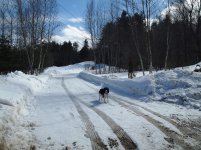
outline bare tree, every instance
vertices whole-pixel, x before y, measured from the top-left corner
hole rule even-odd
[[[144,68],[144,66],[141,53],[140,50],[139,43],[137,39],[138,39],[137,34],[137,30],[133,29],[135,28],[135,20],[132,19],[132,15],[133,17],[136,12],[135,9],[136,11],[136,5],[134,0],[125,0],[127,12],[129,15],[130,28],[132,33],[132,39],[135,47],[137,51],[137,54],[139,58],[141,67],[143,74],[144,75],[145,75]]]
[[[13,18],[13,17],[11,18],[11,11],[10,13],[11,9],[10,7],[11,5],[11,0],[3,0],[1,1],[0,10],[0,32],[1,32],[0,34],[2,38],[7,38],[5,39],[10,40],[10,34],[9,36],[10,28],[10,19],[14,19]]]
[[[100,39],[103,28],[107,21],[108,21],[107,10],[103,5],[105,5],[102,1],[94,2],[96,1],[92,0],[87,4],[86,17],[85,16],[86,24],[86,25],[89,32],[91,36],[92,50],[93,48],[94,56],[94,61],[97,62],[97,60],[98,60],[96,56],[98,55],[98,57],[103,59],[103,61],[105,57],[104,48],[96,54],[94,50],[95,50]],[[99,68],[99,73],[101,73],[101,71]],[[97,69],[96,72],[97,74]],[[103,7],[100,7],[101,6]]]
[[[8,15],[9,29],[9,36],[10,44],[13,45],[14,43],[14,29],[16,28],[15,19],[15,13],[14,9],[15,11],[15,6],[13,1],[11,0],[9,0],[8,3],[9,3],[8,6]]]
[[[18,14],[17,14],[19,22],[19,26],[20,32],[18,32],[19,36],[23,39],[23,48],[26,50],[28,61],[30,71],[33,73],[34,65],[34,64],[38,63],[38,67],[39,71],[43,66],[45,49],[44,51],[43,48],[43,41],[50,41],[53,32],[56,26],[55,22],[56,8],[56,0],[30,0],[24,1],[20,0],[16,0],[17,10]],[[35,58],[36,57],[35,53],[38,48],[38,45],[40,45],[39,56],[39,60],[37,63]]]
[[[166,46],[166,53],[165,60],[165,64],[164,67],[166,71],[167,69],[167,65],[169,53],[170,45],[170,23],[171,19],[170,12],[170,0],[167,0],[167,9],[168,9],[167,13],[166,17],[167,15],[167,31]]]
[[[185,63],[188,63],[188,57],[190,57],[189,54],[190,53],[188,49],[186,37],[189,36],[187,32],[187,28],[189,29],[190,27],[190,35],[193,37],[191,37],[194,41],[196,44],[197,61],[199,61],[201,58],[201,37],[201,0],[176,0],[175,5],[177,11],[176,12],[176,19],[177,19],[183,22],[184,33],[183,37],[184,43]]]
[[[56,1],[54,0],[48,0],[49,2],[49,7],[48,5],[47,9],[48,7],[47,12],[49,12],[47,16],[48,16],[46,22],[46,26],[45,24],[46,28],[44,29],[47,29],[43,32],[45,33],[44,40],[46,40],[47,43],[50,43],[52,41],[52,37],[56,28],[58,28],[59,25],[57,21],[56,23],[56,18],[57,20],[56,15],[57,14]],[[41,64],[42,68],[43,68],[45,60],[45,55],[46,57],[48,47],[46,47],[42,55],[42,66]]]
[[[3,0],[0,7],[0,11],[1,23],[0,21],[1,25],[1,36],[4,37],[5,35],[5,18],[6,18],[5,14],[6,10],[5,12],[6,8],[5,0]]]
[[[86,19],[86,25],[89,32],[91,36],[91,39],[92,49],[94,49],[96,44],[94,43],[96,43],[95,40],[96,42],[95,31],[96,27],[95,22],[95,6],[94,2],[95,4],[94,0],[90,0],[92,1],[88,2],[87,7],[85,21]],[[96,56],[94,51],[94,60],[96,63]]]
[[[113,38],[109,39],[111,40],[107,42],[110,44],[106,46],[109,47],[110,47],[111,51],[108,50],[108,58],[110,58],[110,62],[111,64],[115,64],[115,69],[114,67],[113,72],[117,72],[121,70],[119,69],[118,68],[118,63],[120,59],[119,57],[120,53],[119,42],[118,42],[120,37],[118,36],[115,38],[116,35],[114,34],[115,35],[111,35],[109,36]],[[120,6],[121,4],[121,0],[111,0],[110,9],[111,22],[113,22],[115,24],[116,20],[119,16],[121,10]],[[114,27],[115,33],[118,33],[119,32],[117,26],[115,25]],[[115,42],[114,39],[117,39]],[[109,66],[109,70],[110,72],[110,68]]]
[[[26,4],[23,4],[22,0],[16,0],[17,10],[18,15],[17,13],[17,15],[19,23],[19,31],[17,32],[19,35],[19,40],[18,40],[19,42],[22,38],[23,42],[22,45],[20,41],[20,46],[25,49],[27,46],[27,29],[26,20],[27,20],[26,16],[26,12],[24,6]],[[32,65],[30,55],[28,50],[26,50],[27,60],[28,58],[28,64],[31,71],[33,71],[33,65],[32,67],[31,63]]]
[[[40,49],[39,58],[38,69],[39,71],[42,67],[43,68],[45,58],[47,50],[48,47],[46,47],[44,46],[46,42],[50,42],[54,31],[58,26],[58,25],[55,20],[57,19],[55,17],[57,12],[56,9],[56,1],[54,0],[44,0],[40,5],[40,11],[41,16],[39,20],[40,20],[38,31],[39,31],[39,37]]]
[[[150,41],[151,25],[151,9],[153,1],[154,0],[142,0],[143,9],[144,13],[143,11],[144,15],[146,24],[146,42],[148,55],[149,61],[149,72],[152,73],[153,64],[152,57],[151,41]]]
[[[201,38],[200,34],[201,30],[200,32],[201,26],[201,0],[187,0],[183,2],[183,9],[185,9],[188,13],[189,23],[190,29],[193,35],[193,37],[197,45],[198,55],[199,58],[197,59],[200,60],[201,58],[201,46],[200,42]]]

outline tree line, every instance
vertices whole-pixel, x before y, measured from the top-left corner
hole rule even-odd
[[[26,73],[34,73],[38,73],[42,71],[46,68],[52,66],[65,66],[76,63],[92,60],[92,50],[90,50],[87,39],[84,42],[83,46],[80,51],[78,48],[79,46],[77,42],[72,43],[70,41],[60,44],[54,41],[40,45],[37,45],[34,51],[35,57],[34,55],[35,58],[33,66],[33,72],[30,69],[28,63],[26,50],[22,49],[19,49],[18,47],[10,45],[8,40],[5,40],[5,38],[0,37],[0,72],[1,74],[5,74],[12,71],[20,70]],[[42,45],[42,49],[46,49],[45,56],[42,66],[41,70],[38,69],[38,65],[40,60],[40,53],[41,47]]]
[[[152,72],[153,68],[158,69],[165,69],[194,64],[201,61],[201,4],[200,0],[194,0],[190,1],[184,0],[169,0],[165,1],[151,0],[141,0],[137,1],[133,0],[111,0],[111,7],[106,16],[111,16],[105,21],[103,26],[103,21],[99,21],[100,17],[102,19],[105,14],[98,14],[99,8],[95,1],[91,0],[87,6],[86,21],[88,30],[91,34],[92,41],[95,54],[94,60],[98,63],[105,63],[112,66],[116,66],[118,68],[124,68],[129,69],[130,66],[135,70],[148,70]],[[157,9],[163,8],[163,13]],[[163,5],[159,3],[163,1]]]
[[[52,37],[59,24],[56,18],[57,10],[56,0],[1,0],[0,11],[0,72],[4,72],[18,70],[28,71],[32,74],[35,70],[40,71],[47,67],[54,65],[59,66],[67,65],[87,60],[93,60],[99,64],[107,64],[110,66],[115,66],[116,70],[112,70],[109,66],[109,71],[120,71],[120,68],[131,70],[141,70],[143,71],[148,70],[152,72],[153,68],[158,69],[165,69],[193,64],[199,62],[201,59],[201,6],[200,0],[168,0],[164,1],[154,0],[113,0],[107,1],[109,6],[105,7],[106,3],[101,0],[97,3],[97,0],[89,0],[86,9],[86,15],[85,20],[86,26],[91,36],[91,45],[86,39],[83,46],[79,52],[77,43],[65,42],[62,45],[52,41]]]
[[[57,4],[56,0],[1,0],[0,9],[0,73],[6,73],[10,71],[21,70],[25,72],[33,73],[42,71],[45,67],[54,66],[63,66],[82,61],[89,60],[91,53],[89,50],[88,41],[86,40],[84,41],[84,45],[79,52],[78,49],[78,43],[65,42],[62,44],[52,41],[52,37],[55,31],[60,24],[57,20]]]
[[[44,63],[47,52],[47,47],[44,47],[44,42],[50,42],[54,31],[58,24],[55,19],[57,10],[56,5],[56,0],[25,0],[27,1],[21,0],[1,0],[0,11],[0,31],[1,43],[0,51],[1,61],[3,61],[3,65],[0,70],[6,71],[9,66],[14,66],[8,63],[13,62],[13,59],[17,60],[18,58],[23,60],[24,62],[22,66],[23,69],[28,69],[32,74],[35,68],[35,67],[39,70],[43,68]],[[10,62],[7,61],[5,55],[8,55]],[[16,58],[12,55],[20,56]]]

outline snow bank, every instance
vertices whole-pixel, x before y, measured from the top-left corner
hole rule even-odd
[[[37,76],[31,75],[27,75],[19,71],[18,71],[7,74],[6,76],[0,76],[0,104],[4,103],[9,103],[15,107],[19,105],[20,105],[23,100],[21,99],[24,99],[30,94],[39,90],[44,86],[47,81],[49,77],[50,76],[41,75]]]
[[[130,94],[136,96],[140,96],[145,99],[148,100],[153,99],[151,100],[165,101],[163,102],[173,103],[185,106],[191,108],[200,109],[201,111],[201,73],[192,72],[191,70],[183,69],[185,70],[179,69],[173,69],[175,70],[166,71],[162,71],[155,73],[151,75],[147,75],[142,77],[138,77],[133,79],[110,78],[110,76],[101,75],[96,75],[86,72],[80,72],[79,77],[83,79],[88,81],[93,82],[100,84],[103,83],[113,89],[116,90],[120,91],[126,94]]]
[[[179,69],[175,69],[167,72],[168,73],[164,72],[155,75],[156,83],[156,90],[157,94],[161,96],[161,101],[183,105],[190,108],[191,107],[201,110],[201,73],[191,72],[193,71]]]
[[[37,91],[41,89],[45,84],[47,81],[49,77],[44,75],[35,76],[33,75],[27,75],[19,71],[17,71],[8,74],[4,76],[0,76],[0,144],[1,146],[3,142],[4,147],[6,147],[10,149],[12,149],[12,145],[15,145],[15,150],[16,148],[17,150],[16,145],[24,144],[22,142],[27,139],[28,140],[31,135],[24,128],[20,127],[21,120],[22,122],[23,120],[23,115],[26,115],[27,113],[26,109],[27,105],[27,99],[32,93]],[[30,142],[26,142],[24,143],[28,143]]]
[[[86,72],[81,72],[79,75],[80,78],[90,81],[95,82],[99,84],[103,83],[108,86],[114,89],[125,93],[126,94],[131,94],[139,96],[143,96],[147,95],[152,94],[154,90],[154,86],[152,84],[151,80],[148,79],[150,78],[145,78],[141,77],[133,79],[134,80],[128,79],[122,79],[108,78],[108,76],[104,76],[100,77],[99,75],[99,77],[93,74]]]

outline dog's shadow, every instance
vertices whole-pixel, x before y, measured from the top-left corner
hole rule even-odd
[[[95,107],[101,105],[103,103],[98,100],[94,100],[94,101],[89,102],[91,103],[91,107]]]

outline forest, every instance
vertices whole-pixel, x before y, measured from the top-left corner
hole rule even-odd
[[[94,0],[89,0],[86,9],[85,19],[86,27],[91,36],[91,39],[86,39],[80,49],[77,42],[66,41],[61,44],[51,39],[60,24],[56,19],[57,13],[57,0],[6,0],[2,0],[0,7],[0,72],[3,74],[12,71],[19,70],[30,73],[39,72],[50,66],[63,66],[89,60],[94,61],[98,64],[105,64],[119,68],[144,71],[149,69],[149,71],[163,69],[168,69],[180,66],[185,66],[197,63],[201,60],[201,2],[198,0],[166,0],[162,1],[156,0],[110,0],[108,10],[103,7],[100,8],[101,3],[98,3]]]

